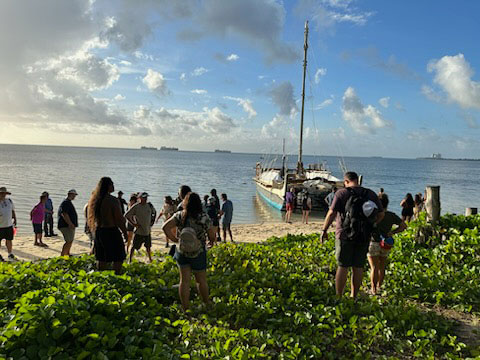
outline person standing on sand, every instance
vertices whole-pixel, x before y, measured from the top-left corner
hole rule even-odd
[[[389,202],[388,194],[383,193],[379,198],[382,204],[385,214],[384,218],[379,222],[373,232],[368,251],[368,259],[371,270],[370,276],[371,284],[371,294],[375,295],[380,292],[385,275],[385,270],[386,260],[388,256],[389,250],[383,249],[380,244],[382,238],[387,238],[392,236],[405,230],[407,226],[404,221],[394,213],[387,210]],[[393,231],[392,229],[392,225],[398,225]]]
[[[58,228],[63,235],[65,243],[62,248],[61,256],[70,256],[70,252],[72,244],[74,240],[75,234],[75,228],[78,227],[78,216],[75,208],[72,202],[78,194],[73,188],[72,190],[68,191],[67,197],[61,204],[58,211]]]
[[[232,243],[233,241],[234,243],[231,228],[231,224],[233,216],[233,205],[230,199],[229,201],[225,193],[222,193],[221,196],[223,202],[221,207],[220,214],[222,217],[223,239],[224,242],[226,242],[227,231],[230,237]]]
[[[287,223],[291,223],[291,215],[293,211],[294,197],[294,188],[290,188],[287,192],[285,196],[286,205],[286,209],[285,222]]]
[[[42,239],[42,235],[43,231],[42,228],[42,224],[45,218],[45,206],[47,199],[47,195],[43,193],[40,197],[40,202],[31,210],[30,214],[30,218],[32,222],[35,240],[34,238],[34,246],[49,247],[43,243]]]
[[[415,205],[412,194],[411,193],[407,193],[404,199],[401,201],[400,206],[402,207],[402,211],[401,216],[402,214],[402,220],[408,223],[409,222],[411,221],[414,214],[414,209]]]
[[[42,195],[46,195],[47,199],[45,204],[45,208],[44,229],[44,233],[45,237],[51,237],[56,236],[58,235],[54,233],[54,218],[53,220],[54,209],[53,204],[48,192],[43,192]]]
[[[378,223],[383,219],[384,215],[383,207],[376,194],[372,190],[361,187],[358,182],[358,175],[354,172],[347,172],[344,176],[344,180],[345,188],[337,190],[332,204],[326,216],[324,227],[322,231],[321,238],[322,242],[328,238],[328,229],[335,219],[336,225],[336,238],[335,245],[337,265],[338,264],[336,275],[336,293],[338,297],[342,297],[346,283],[349,269],[352,268],[351,291],[351,297],[356,298],[362,282],[363,274],[363,270],[366,260],[368,250],[372,224],[367,224],[365,220],[370,217],[375,216],[375,222]],[[350,224],[360,220],[363,226],[352,234]],[[361,219],[347,217],[347,209],[351,210],[356,209],[353,215],[361,217]],[[361,210],[355,206],[362,203]],[[362,210],[362,214],[357,213]]]
[[[217,216],[218,217],[220,213],[220,207],[221,209],[220,201],[219,197],[218,197],[216,189],[212,189],[210,193],[211,195],[215,200],[215,205]],[[220,228],[218,223],[217,225],[217,241],[221,242]],[[218,222],[218,220],[217,218],[217,224]]]
[[[1,244],[1,240],[5,239],[8,255],[8,260],[12,261],[15,260],[15,256],[13,255],[12,248],[13,248],[12,243],[14,236],[14,226],[16,229],[17,221],[14,204],[10,198],[6,198],[6,195],[11,195],[11,193],[7,191],[6,187],[0,187],[0,246]],[[3,257],[0,254],[0,262],[4,261]]]
[[[140,201],[129,209],[125,215],[128,222],[135,228],[133,242],[129,257],[129,261],[131,264],[135,250],[139,250],[143,244],[144,245],[150,262],[152,262],[151,248],[152,244],[151,237],[152,213],[156,212],[152,204],[147,202],[148,197],[148,193],[144,192],[139,195]]]
[[[127,220],[126,225],[126,226],[128,237],[126,245],[126,252],[128,255],[134,234],[134,227]],[[131,193],[128,205],[127,210],[134,206],[138,201],[138,193]]]
[[[205,196],[204,194],[202,205],[203,212],[206,214],[208,210],[208,204],[209,196],[207,193]]]
[[[308,193],[308,191],[305,191],[304,194],[302,202],[302,223],[308,224],[308,222],[309,214],[312,209],[312,202],[311,198]]]
[[[90,198],[87,211],[89,228],[95,235],[95,255],[97,262],[97,269],[101,271],[109,269],[111,263],[116,275],[121,274],[122,264],[126,257],[125,247],[123,239],[127,242],[127,237],[126,220],[121,211],[121,207],[117,197],[111,195],[114,191],[114,184],[110,177],[102,177],[97,185]]]
[[[161,210],[157,219],[156,218],[156,223],[159,223],[158,222],[163,215],[164,219],[164,222],[168,220],[175,212],[175,208],[173,200],[171,196],[165,196],[164,200],[164,204]],[[167,237],[166,239],[166,248],[170,247],[169,243],[169,239]]]
[[[337,190],[337,188],[336,187],[332,187],[332,189],[330,193],[325,197],[325,200],[324,200],[327,205],[327,211],[330,208],[334,198],[335,194]]]
[[[183,210],[183,201],[187,195],[189,193],[192,191],[190,187],[187,185],[181,185],[178,191],[178,196],[176,200],[177,211],[179,211]]]
[[[198,292],[205,304],[210,304],[208,284],[207,283],[207,263],[206,244],[207,236],[211,243],[215,241],[215,231],[211,224],[211,220],[202,210],[202,203],[200,197],[195,193],[189,193],[184,200],[184,210],[176,212],[163,226],[163,230],[166,236],[174,243],[180,243],[175,248],[174,258],[177,262],[180,273],[179,297],[184,311],[189,310],[190,300],[191,274],[193,272],[196,280]],[[182,243],[197,243],[201,242],[199,250],[194,253],[182,253],[179,249],[183,247]]]
[[[414,200],[414,212],[413,219],[418,219],[420,214],[424,209],[424,205],[421,192],[415,195]]]
[[[216,204],[216,200],[213,196],[208,199],[207,210],[207,215],[209,216],[216,234],[217,234],[216,239],[216,241],[221,241],[221,237],[220,240],[218,239],[219,227],[219,218],[220,214],[218,209],[217,208]],[[212,246],[216,243],[214,241],[213,243],[209,243],[209,246]]]
[[[128,205],[126,201],[123,197],[123,193],[124,194],[122,191],[118,191],[118,199],[121,206],[122,214],[125,214],[125,208],[129,206]]]

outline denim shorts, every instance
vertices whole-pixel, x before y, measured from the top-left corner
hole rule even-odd
[[[205,271],[207,267],[207,253],[205,249],[195,258],[190,258],[185,256],[178,252],[178,247],[176,247],[174,256],[173,257],[176,261],[179,267],[183,267],[190,266],[193,272]]]

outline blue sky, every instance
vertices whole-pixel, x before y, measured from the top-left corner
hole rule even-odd
[[[480,27],[476,17],[480,10],[480,3],[472,1],[394,1],[314,0],[283,1],[265,0],[238,0],[128,1],[49,0],[41,3],[24,0],[0,4],[0,135],[4,143],[129,147],[169,145],[189,150],[212,150],[218,148],[249,152],[280,151],[282,138],[286,138],[288,152],[295,153],[298,146],[304,21],[309,20],[310,26],[306,108],[305,113],[305,152],[313,154],[408,157],[425,156],[437,151],[448,157],[480,157],[480,57],[476,40]]]

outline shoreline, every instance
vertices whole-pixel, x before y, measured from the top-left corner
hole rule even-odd
[[[297,222],[290,224],[283,222],[267,222],[251,224],[233,224],[231,228],[232,230],[233,238],[236,243],[258,243],[266,240],[271,237],[280,237],[289,234],[295,235],[317,233],[321,232],[323,224],[323,220],[319,219],[313,219],[309,224],[304,224]],[[35,235],[19,233],[13,240],[13,253],[18,260],[23,261],[36,261],[59,256],[64,242],[63,238],[57,230],[59,236],[43,238],[43,242],[49,246],[45,248],[33,245]],[[75,238],[71,251],[72,256],[78,256],[89,252],[89,240],[87,235],[77,227]],[[152,230],[152,252],[158,251],[167,252],[170,249],[165,247],[165,236],[158,224]],[[0,249],[0,254],[7,260],[7,253],[4,240]],[[140,261],[145,261],[146,255],[136,253],[133,258]]]

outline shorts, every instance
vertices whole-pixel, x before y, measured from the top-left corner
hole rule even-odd
[[[403,216],[408,217],[406,216],[410,217],[413,216],[413,208],[403,208],[401,214]]]
[[[66,242],[73,242],[75,234],[75,229],[76,228],[72,229],[68,227],[63,227],[58,229],[60,230],[60,231],[63,235],[65,243]]]
[[[219,225],[219,219],[217,218],[211,218],[212,224],[212,226],[218,227]]]
[[[39,224],[32,223],[33,227],[34,234],[42,234],[43,230],[42,228],[42,224],[41,223]]]
[[[303,211],[310,211],[310,207],[309,209],[308,205],[303,205],[302,208]]]
[[[367,241],[342,240],[336,239],[335,244],[335,253],[338,266],[343,267],[351,267],[362,268],[365,266],[366,258],[369,246],[369,242]]]
[[[178,250],[176,247],[175,252],[173,257],[176,261],[179,267],[184,267],[189,266],[193,272],[205,271],[207,267],[207,253],[205,249],[198,256],[194,258],[190,258],[185,256],[178,252]]]
[[[223,230],[227,230],[230,229],[231,223],[232,222],[226,222],[222,223],[222,226]]]
[[[291,203],[287,203],[286,206],[286,211],[293,211],[293,204]]]
[[[381,247],[379,242],[377,242],[371,241],[369,247],[368,252],[368,256],[373,257],[387,257],[389,252],[389,250],[384,249]]]
[[[14,236],[14,233],[13,226],[9,226],[11,227],[0,228],[0,240],[4,239],[9,241],[13,240]]]
[[[95,243],[95,256],[97,261],[104,262],[121,262],[126,259],[126,255],[125,248],[122,236],[118,228],[116,226],[111,228],[97,228],[94,241]]]
[[[145,246],[145,248],[151,248],[152,244],[151,237],[151,235],[141,235],[135,234],[133,240],[133,249],[138,250],[141,248],[142,244],[146,245]]]

